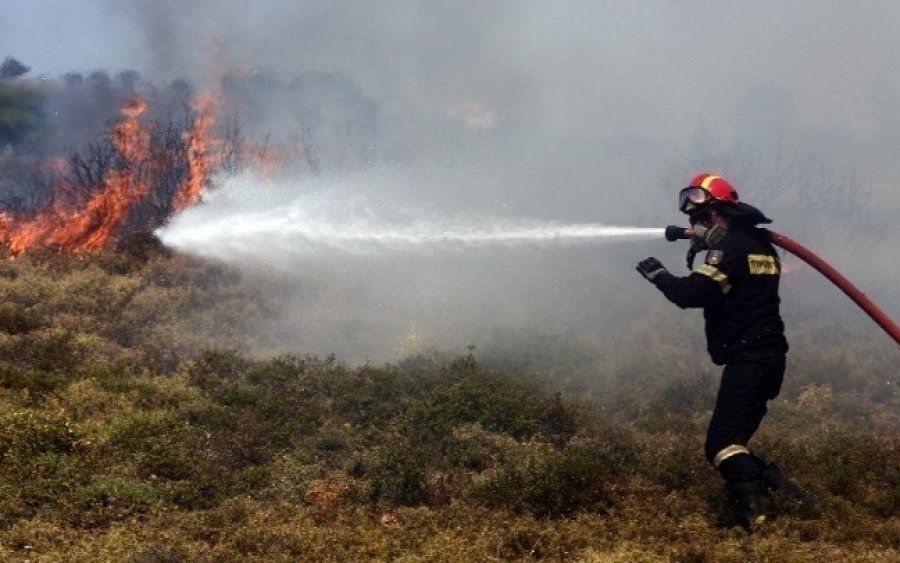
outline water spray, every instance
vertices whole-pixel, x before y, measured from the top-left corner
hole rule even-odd
[[[883,311],[849,280],[824,260],[807,248],[787,236],[780,234],[768,229],[763,229],[768,233],[768,237],[771,243],[788,251],[798,257],[818,271],[839,288],[873,319],[879,326],[900,345],[900,327]],[[666,240],[672,241],[688,239],[692,238],[694,234],[692,229],[671,225],[664,229]]]
[[[424,254],[474,248],[593,244],[606,240],[651,240],[663,235],[663,229],[608,225],[597,223],[572,223],[457,213],[453,214],[420,208],[392,198],[371,199],[317,185],[315,191],[297,195],[286,186],[261,184],[252,176],[229,179],[222,189],[210,193],[205,204],[184,210],[157,233],[165,245],[191,252],[239,261],[244,257],[268,254],[273,257],[326,255],[331,252],[365,256],[402,253]]]
[[[244,246],[256,246],[262,241],[291,249],[294,254],[311,253],[328,249],[354,254],[369,254],[389,251],[400,252],[426,252],[430,250],[490,246],[517,246],[530,244],[567,243],[575,244],[613,238],[626,239],[653,239],[664,233],[658,228],[621,227],[595,224],[528,223],[498,222],[492,225],[481,223],[454,226],[438,223],[421,223],[408,226],[289,222],[252,218],[246,221],[231,219],[188,229],[160,231],[162,240],[169,245],[202,251],[203,247],[222,246],[237,250]]]

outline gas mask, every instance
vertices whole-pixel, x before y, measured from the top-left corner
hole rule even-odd
[[[726,233],[726,229],[724,225],[717,223],[709,227],[699,223],[693,226],[694,236],[702,240],[707,246],[712,247],[714,246],[723,238]]]
[[[717,244],[724,236],[727,230],[726,226],[719,221],[715,221],[711,210],[706,209],[698,212],[692,215],[690,219],[693,233],[686,259],[688,268],[692,270],[695,257],[698,252],[709,249]]]

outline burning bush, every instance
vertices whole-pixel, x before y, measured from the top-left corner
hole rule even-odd
[[[0,240],[13,256],[47,247],[66,252],[82,252],[117,246],[139,234],[151,234],[177,212],[197,203],[216,171],[232,173],[252,165],[267,176],[282,167],[317,174],[325,167],[335,171],[368,160],[374,141],[374,106],[344,74],[306,72],[288,83],[265,71],[228,73],[211,89],[195,96],[189,84],[179,80],[162,89],[144,82],[135,71],[122,71],[114,78],[99,70],[87,76],[72,72],[60,80],[32,80],[20,77],[29,70],[13,59],[7,59],[0,81],[0,184]],[[254,139],[244,139],[236,116],[242,112],[251,116],[248,128]],[[55,117],[51,124],[43,116],[50,111]],[[111,122],[104,134],[97,126]],[[113,107],[120,107],[118,116],[109,114]],[[233,111],[231,120],[220,118]]]
[[[47,247],[74,252],[104,248],[118,241],[128,233],[152,231],[163,224],[171,213],[197,202],[212,170],[212,159],[209,154],[211,125],[214,120],[210,102],[197,103],[197,109],[182,121],[164,128],[157,124],[146,124],[141,119],[148,107],[144,98],[133,97],[122,107],[122,119],[113,125],[107,138],[91,145],[83,152],[73,154],[67,162],[59,162],[34,181],[45,188],[34,190],[31,202],[18,202],[0,215],[0,238],[14,255],[33,249]]]

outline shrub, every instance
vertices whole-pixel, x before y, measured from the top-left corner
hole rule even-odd
[[[706,460],[703,451],[703,433],[695,433],[689,437],[671,432],[654,434],[646,439],[647,443],[640,453],[638,463],[641,474],[661,485],[666,492],[693,489],[706,486],[712,483],[718,486],[720,479]]]
[[[574,346],[564,339],[526,336],[485,348],[482,361],[436,353],[404,359],[398,366],[349,368],[332,359],[301,356],[249,359],[233,343],[253,340],[246,330],[268,305],[252,295],[233,272],[189,258],[152,252],[141,255],[64,256],[52,251],[0,263],[0,489],[0,559],[73,559],[134,560],[237,559],[251,552],[265,558],[422,559],[470,560],[515,558],[656,560],[721,559],[764,558],[892,559],[899,544],[900,472],[895,356],[849,331],[815,358],[797,345],[782,394],[752,444],[825,501],[828,510],[817,516],[776,496],[777,523],[752,546],[713,524],[715,509],[727,510],[719,479],[702,457],[703,430],[713,403],[711,372],[696,350],[639,326],[613,340]]]
[[[110,430],[109,445],[128,454],[136,465],[141,476],[177,480],[185,479],[195,474],[200,444],[196,430],[188,426],[177,414],[167,411],[154,411],[144,412],[140,411],[123,417],[115,423]]]
[[[362,431],[382,426],[404,409],[409,397],[409,379],[401,375],[398,371],[388,368],[378,369],[366,366],[357,370],[340,373],[337,377],[329,378],[330,387],[329,394],[331,415],[337,419],[345,421]]]
[[[64,376],[56,373],[22,367],[4,362],[0,362],[0,387],[27,392],[25,397],[32,404],[36,404],[49,393],[63,387],[67,382]]]
[[[214,398],[219,398],[223,390],[240,379],[250,364],[234,350],[215,350],[207,349],[200,352],[187,368],[188,380],[190,384],[198,387]]]
[[[61,404],[70,414],[74,422],[80,422],[92,419],[103,419],[119,415],[129,406],[129,401],[120,393],[113,392],[105,388],[95,377],[86,377],[67,386],[64,393],[60,397]]]
[[[12,460],[23,460],[44,453],[60,452],[67,453],[72,451],[78,438],[70,427],[68,419],[62,415],[29,409],[24,409],[0,414],[0,460],[6,463]]]
[[[87,483],[76,488],[67,494],[65,500],[69,507],[69,518],[76,525],[87,527],[100,526],[138,514],[147,512],[163,504],[163,500],[159,491],[149,483],[121,478],[104,476],[97,476]]]
[[[426,481],[429,464],[418,448],[402,441],[398,443],[387,444],[377,452],[370,473],[370,482],[369,499],[373,504],[385,503],[389,505],[414,506],[427,504],[432,500]]]
[[[12,303],[5,302],[0,304],[0,330],[9,334],[20,334],[27,333],[47,325],[47,322],[42,315],[31,308],[22,307]]]
[[[610,489],[610,482],[617,470],[610,466],[605,456],[587,447],[570,447],[560,451],[548,449],[530,453],[522,460],[487,474],[473,485],[470,492],[472,499],[489,507],[511,510],[518,513],[525,513],[540,517],[554,517],[565,516],[582,511],[606,511],[614,501]]]
[[[642,426],[651,431],[670,431],[677,430],[690,434],[702,433],[708,423],[708,415],[714,407],[716,398],[716,384],[712,376],[706,372],[697,372],[693,374],[662,383],[658,387],[645,390],[643,398],[646,402],[640,416]]]
[[[455,427],[448,439],[446,458],[450,466],[470,471],[480,472],[503,465],[516,456],[518,451],[524,447],[519,442],[504,434],[489,432],[485,430],[478,424],[466,424]]]
[[[102,340],[92,336],[58,328],[40,328],[25,334],[10,336],[0,334],[0,355],[9,362],[30,368],[48,372],[76,372],[80,367],[100,359]]]
[[[843,497],[866,508],[873,513],[885,517],[897,514],[900,509],[900,450],[896,438],[890,439],[857,432],[836,432],[822,437],[815,443],[807,445],[805,453],[796,452],[795,461],[806,468],[811,480],[832,494]]]
[[[447,439],[453,427],[464,424],[478,424],[488,431],[507,434],[519,440],[527,439],[538,434],[547,434],[564,430],[561,425],[559,398],[546,396],[535,377],[497,373],[482,372],[472,357],[468,356],[451,361],[443,372],[430,383],[431,390],[423,398],[412,403],[408,408],[409,432],[423,445],[438,444]]]

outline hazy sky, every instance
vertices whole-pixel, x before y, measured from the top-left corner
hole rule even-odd
[[[753,85],[772,83],[793,99],[794,118],[801,124],[835,124],[852,131],[870,132],[877,126],[873,95],[880,87],[900,92],[900,3],[892,0],[712,1],[673,0],[633,1],[386,1],[72,0],[3,0],[0,21],[0,53],[17,56],[39,73],[57,75],[73,70],[136,68],[149,78],[204,77],[213,72],[216,56],[233,66],[267,66],[289,73],[308,68],[349,71],[377,98],[397,97],[418,112],[473,97],[508,119],[533,119],[537,115],[563,130],[612,129],[666,137],[693,128],[700,116],[718,121],[731,120],[738,99]]]

